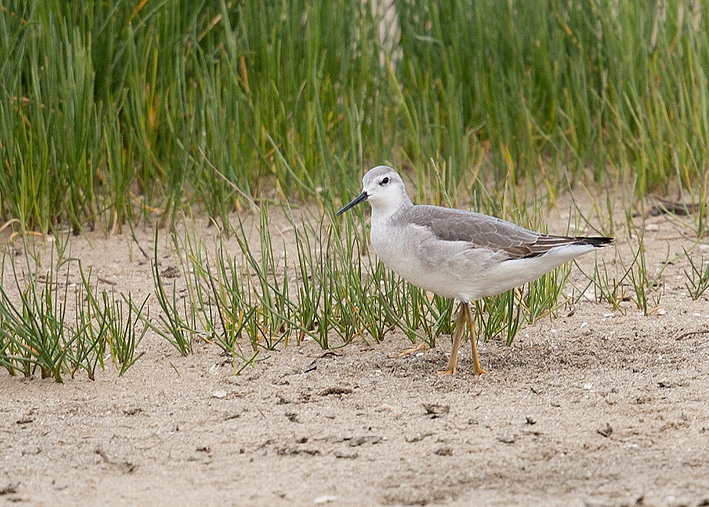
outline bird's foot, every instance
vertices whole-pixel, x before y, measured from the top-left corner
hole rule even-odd
[[[456,369],[455,367],[451,368],[450,367],[445,370],[438,371],[437,370],[436,375],[441,376],[446,375],[450,375],[455,374]]]
[[[473,369],[473,373],[476,375],[483,375],[487,373],[487,371],[483,369],[482,368],[480,365],[474,365]]]
[[[429,347],[424,342],[420,343],[414,347],[403,351],[399,354],[399,357],[405,357],[403,356],[413,355],[417,353],[428,349]]]

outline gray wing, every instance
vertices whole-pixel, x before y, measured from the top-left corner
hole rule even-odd
[[[555,247],[573,244],[602,246],[611,242],[611,238],[580,238],[540,234],[495,217],[468,211],[424,205],[410,207],[404,210],[400,219],[427,228],[439,239],[445,241],[461,241],[469,243],[471,248],[483,248],[498,252],[505,252],[509,259],[540,256]]]

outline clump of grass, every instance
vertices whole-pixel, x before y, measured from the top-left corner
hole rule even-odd
[[[104,358],[107,348],[120,377],[142,356],[142,352],[136,355],[136,347],[142,340],[149,328],[142,317],[147,308],[148,296],[138,307],[134,302],[131,294],[123,295],[119,298],[112,292],[102,291],[99,296],[96,289],[91,287],[91,272],[85,273],[80,262],[78,267],[81,278],[81,288],[76,295],[76,325],[85,330],[86,340],[77,340],[75,356],[77,360],[75,366],[86,370],[90,379],[94,380],[97,364],[104,368]]]
[[[625,268],[626,276],[632,285],[635,296],[631,297],[645,316],[659,307],[662,294],[662,273],[668,264],[669,254],[668,250],[666,260],[656,274],[650,275],[646,260],[646,253],[644,237],[644,226],[638,227],[633,223],[632,215],[628,211],[627,218],[628,244],[631,248],[633,259],[630,265]],[[633,241],[631,234],[635,237],[637,241]],[[624,266],[622,260],[619,265]],[[636,249],[632,246],[637,243]]]
[[[156,227],[154,241],[154,256],[152,264],[152,273],[155,290],[155,296],[162,311],[159,317],[160,326],[151,323],[145,316],[143,320],[152,330],[165,339],[177,349],[181,355],[186,356],[192,352],[194,334],[196,333],[195,314],[188,299],[178,298],[176,285],[172,283],[172,291],[171,298],[167,293],[163,279],[160,272],[160,265],[158,261],[158,231]],[[182,301],[182,313],[180,310],[180,306],[178,301]]]
[[[243,224],[240,220],[236,233],[236,237],[245,260],[247,270],[246,275],[247,279],[254,277],[258,283],[256,290],[249,290],[248,294],[258,299],[252,322],[254,326],[252,333],[253,339],[263,342],[268,350],[272,350],[280,342],[287,339],[293,331],[293,314],[294,306],[290,298],[289,269],[287,259],[287,250],[284,244],[280,245],[282,256],[277,262],[274,252],[274,247],[269,227],[268,209],[263,207],[259,217],[259,240],[260,252],[256,253],[247,240]],[[258,338],[254,337],[258,333]]]
[[[212,257],[202,238],[196,238],[187,233],[182,242],[173,233],[173,245],[176,255],[180,260],[180,269],[185,281],[187,297],[190,303],[190,310],[195,316],[194,320],[197,327],[194,331],[196,335],[219,346],[223,352],[232,358],[236,373],[255,361],[262,349],[258,345],[258,339],[252,340],[247,334],[247,329],[257,309],[248,296],[249,290],[250,278],[245,276],[241,264],[241,257],[228,254],[224,233],[219,234]]]
[[[520,298],[520,303],[523,307],[529,323],[533,324],[539,319],[551,313],[556,310],[562,297],[562,291],[567,281],[571,271],[571,266],[567,264],[556,269],[544,275],[538,280],[528,283],[523,298]]]
[[[618,277],[614,269],[609,269],[608,263],[603,260],[599,266],[598,258],[594,263],[594,269],[592,274],[588,274],[579,268],[589,281],[587,286],[578,291],[578,298],[582,298],[589,286],[593,286],[593,293],[596,301],[601,302],[605,301],[610,304],[615,311],[622,310],[622,302],[629,299],[626,292],[624,283],[630,272],[627,270]]]
[[[70,349],[76,340],[81,337],[82,330],[69,327],[66,322],[66,310],[68,294],[68,282],[61,284],[53,270],[42,280],[28,270],[29,280],[25,288],[21,286],[15,264],[12,263],[13,275],[20,298],[19,303],[14,303],[4,288],[4,282],[0,294],[0,334],[2,338],[1,353],[3,366],[13,375],[19,372],[29,377],[39,368],[42,378],[54,377],[58,382],[63,382],[63,374],[69,370],[70,356]],[[84,358],[83,347],[80,341],[79,360]],[[89,344],[89,349],[94,349],[96,344]],[[6,276],[3,269],[3,281]],[[63,284],[64,290],[58,289]]]
[[[144,353],[136,354],[136,347],[141,342],[149,327],[141,317],[146,310],[147,296],[139,306],[134,303],[131,294],[121,296],[121,300],[103,290],[100,301],[96,299],[92,293],[87,297],[94,312],[94,318],[99,324],[99,333],[95,331],[93,326],[88,326],[88,331],[93,335],[105,333],[105,340],[99,340],[92,336],[90,342],[94,340],[102,345],[107,344],[109,349],[112,360],[121,377]],[[90,372],[90,378],[93,378],[93,372]]]
[[[523,306],[515,299],[520,292],[513,290],[496,296],[485,298],[475,301],[475,313],[476,327],[478,335],[484,339],[490,339],[500,336],[504,336],[507,344],[510,345],[524,322],[524,316],[522,313]]]
[[[687,279],[685,286],[692,300],[696,300],[704,294],[709,287],[709,262],[705,262],[704,256],[697,262],[688,251],[683,249],[685,258],[686,258],[690,265],[690,271],[685,270],[684,272]]]
[[[632,215],[628,211],[627,218],[627,244],[630,250],[631,261],[629,263],[621,254],[620,249],[616,246],[616,259],[609,265],[605,260],[600,263],[596,260],[592,274],[588,274],[578,267],[589,281],[588,285],[579,291],[579,298],[584,294],[587,288],[592,286],[596,300],[600,302],[605,301],[612,305],[614,310],[623,311],[623,302],[632,301],[638,309],[642,311],[644,315],[648,315],[660,308],[662,293],[662,277],[664,270],[669,264],[669,249],[665,260],[655,274],[651,274],[647,263],[643,227],[634,225]]]
[[[52,378],[61,383],[67,373],[73,378],[78,371],[85,371],[90,379],[94,381],[97,367],[104,368],[104,354],[108,348],[120,375],[124,374],[142,354],[136,355],[135,348],[147,331],[145,325],[139,332],[138,317],[145,306],[146,299],[135,314],[131,294],[122,300],[104,291],[97,299],[97,291],[90,283],[90,273],[86,274],[79,264],[81,284],[70,283],[71,259],[61,263],[51,258],[48,272],[40,274],[37,259],[33,262],[25,253],[26,282],[22,284],[14,261],[10,261],[17,298],[13,298],[5,289],[5,256],[1,276],[4,285],[0,289],[0,363],[11,375],[22,374],[28,378],[39,371],[42,378]],[[73,321],[67,314],[70,298],[69,287],[75,287],[75,313]],[[61,266],[66,272],[63,276],[58,272]]]
[[[392,315],[396,313],[392,308],[391,293],[386,289],[391,286],[391,280],[371,256],[366,241],[358,232],[362,224],[356,221],[345,224],[343,228],[333,226],[328,229],[327,246],[324,253],[326,258],[325,269],[316,271],[318,282],[325,288],[326,308],[331,309],[331,315],[322,315],[345,344],[350,342],[356,337],[377,342],[381,341],[386,333],[393,325]]]

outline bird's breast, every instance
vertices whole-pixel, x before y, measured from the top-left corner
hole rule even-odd
[[[436,238],[427,228],[415,225],[400,226],[390,223],[378,224],[373,222],[370,238],[373,248],[379,259],[390,269],[409,282],[418,287],[445,297],[467,300],[476,297],[476,287],[481,286],[481,279],[485,277],[484,258],[477,258],[476,252],[471,252],[470,247],[463,242],[444,241]]]

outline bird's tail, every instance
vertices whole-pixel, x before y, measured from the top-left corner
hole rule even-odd
[[[580,245],[589,245],[594,247],[599,248],[605,247],[610,245],[614,242],[614,238],[610,237],[576,237],[573,244]]]

